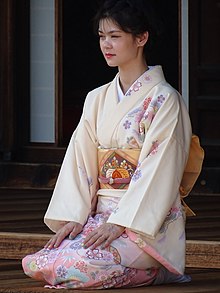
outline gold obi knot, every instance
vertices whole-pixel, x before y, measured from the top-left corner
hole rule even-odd
[[[184,198],[188,196],[194,185],[201,171],[204,158],[204,151],[202,147],[200,145],[199,138],[194,133],[192,136],[190,150],[188,159],[183,175],[180,186],[180,194],[183,207],[184,205],[185,211],[187,216],[195,216],[195,214],[184,201]]]
[[[105,149],[99,148],[98,151],[99,175],[98,179],[100,184],[100,189],[127,189],[129,185],[131,179],[136,169],[140,152],[140,149]]]

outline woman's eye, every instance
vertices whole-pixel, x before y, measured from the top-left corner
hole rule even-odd
[[[119,38],[121,36],[113,35],[112,34],[111,38]]]
[[[106,39],[105,38],[105,36],[101,35],[99,35],[99,39],[102,40]]]

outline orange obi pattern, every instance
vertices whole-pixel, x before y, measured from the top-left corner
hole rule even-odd
[[[127,189],[129,185],[131,179],[136,169],[140,152],[140,149],[106,149],[98,148],[99,179],[100,187],[102,189]]]

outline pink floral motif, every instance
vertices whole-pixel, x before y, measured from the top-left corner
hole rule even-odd
[[[151,76],[147,75],[144,77],[144,80],[148,82],[152,80]]]
[[[41,254],[41,255],[37,257],[36,262],[36,264],[39,269],[42,268],[47,265],[48,261],[48,254],[46,253],[45,253]]]
[[[143,107],[145,111],[148,107],[152,99],[153,98],[149,97],[145,99],[143,103]]]
[[[133,90],[133,92],[135,92],[139,91],[140,87],[142,87],[142,83],[140,81],[136,81],[126,94],[126,96],[130,96]]]
[[[93,250],[88,250],[86,253],[86,254],[89,259],[93,259],[98,260],[103,258],[103,254],[98,250],[100,249],[95,249]]]
[[[79,261],[75,263],[75,268],[81,271],[81,272],[85,272],[85,274],[88,270],[88,269],[84,261]]]
[[[120,271],[116,271],[112,272],[110,277],[105,280],[104,280],[103,284],[103,288],[110,288],[114,286],[117,286],[119,284],[124,284],[122,283],[126,280],[126,276]]]
[[[136,83],[135,82],[132,88],[132,89],[134,92],[139,91],[139,90],[142,85],[142,83],[138,81]]]

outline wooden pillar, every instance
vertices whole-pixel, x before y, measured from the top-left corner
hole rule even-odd
[[[1,0],[0,3],[0,149],[1,155],[4,160],[11,160],[11,155],[14,145],[15,118],[14,113],[14,44],[14,4],[14,0]]]

